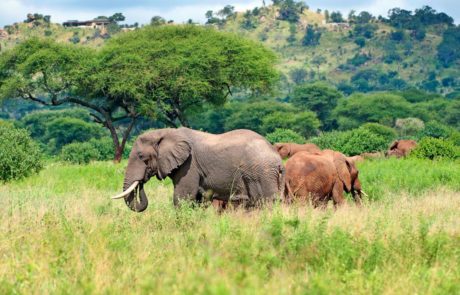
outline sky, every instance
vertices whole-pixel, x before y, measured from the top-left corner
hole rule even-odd
[[[0,0],[0,27],[22,21],[26,18],[27,13],[39,13],[52,16],[51,21],[61,23],[67,20],[88,20],[101,15],[109,16],[117,12],[122,12],[126,17],[126,23],[132,23],[137,22],[141,24],[149,23],[152,16],[159,15],[168,20],[172,19],[176,22],[181,23],[191,18],[195,21],[204,22],[204,13],[209,10],[217,11],[228,4],[233,5],[237,11],[242,11],[262,5],[262,0],[169,0],[165,1],[153,0]],[[453,17],[457,25],[460,20],[460,6],[457,0],[307,0],[306,2],[314,11],[318,8],[334,11],[339,10],[345,15],[352,9],[358,12],[364,10],[368,11],[375,15],[381,15],[386,16],[389,9],[396,7],[412,10],[428,5],[440,12],[444,12]],[[269,0],[264,0],[268,4],[272,2]]]

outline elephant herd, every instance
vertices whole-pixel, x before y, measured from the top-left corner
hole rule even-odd
[[[147,208],[148,200],[143,186],[153,176],[160,180],[170,177],[174,186],[173,200],[176,207],[183,201],[202,203],[211,201],[218,210],[223,210],[230,204],[243,206],[249,208],[272,202],[279,196],[286,204],[297,200],[310,202],[316,207],[325,207],[330,200],[337,206],[345,202],[343,192],[351,193],[356,203],[360,205],[363,194],[355,162],[372,154],[353,157],[347,157],[339,152],[331,150],[322,150],[313,144],[300,145],[291,143],[283,143],[272,145],[262,136],[252,131],[242,129],[216,135],[187,128],[172,129],[168,128],[146,132],[137,138],[130,154],[125,174],[122,193],[111,198],[123,200],[132,211],[141,212]],[[388,155],[404,156],[414,146],[416,142],[397,141],[391,145]],[[283,158],[289,158],[284,166]]]

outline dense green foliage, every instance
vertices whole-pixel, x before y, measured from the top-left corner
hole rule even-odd
[[[410,153],[412,157],[420,158],[424,158],[433,160],[438,159],[456,159],[460,158],[460,146],[456,146],[453,142],[439,138],[426,137],[421,139],[418,143],[417,147]]]
[[[277,74],[273,67],[276,58],[273,53],[261,45],[234,35],[220,32],[213,29],[194,26],[159,26],[146,28],[122,35],[109,41],[102,51],[101,60],[104,65],[98,76],[108,83],[110,93],[115,96],[127,95],[136,99],[141,103],[142,112],[149,117],[162,120],[168,125],[175,126],[179,123],[185,126],[189,126],[187,114],[201,110],[205,104],[222,105],[231,93],[232,88],[262,92],[269,91],[277,78]]]
[[[332,127],[331,125],[330,114],[335,107],[340,98],[342,98],[342,94],[334,88],[324,83],[315,83],[313,84],[305,84],[297,86],[290,97],[290,101],[297,107],[301,109],[305,108],[314,111],[323,124],[324,129],[328,130]]]
[[[65,109],[67,110],[54,111],[44,110],[30,113],[19,120],[17,125],[23,126],[29,130],[33,139],[38,141],[44,151],[51,155],[57,155],[63,146],[75,142],[85,142],[93,138],[97,139],[107,135],[101,126],[93,122],[88,112],[82,109]],[[113,142],[110,147],[111,151],[111,157],[113,157]]]
[[[373,133],[371,129],[361,128],[345,131],[333,131],[324,133],[317,137],[311,139],[311,142],[316,144],[322,149],[330,149],[338,151],[350,156],[357,155],[367,152],[372,152],[383,151],[387,149],[389,142],[385,137],[377,133]]]
[[[60,154],[60,158],[64,161],[77,164],[87,164],[92,160],[96,160],[101,157],[98,151],[91,143],[87,142],[72,143],[67,145],[63,147]]]
[[[397,135],[396,131],[392,128],[387,126],[376,123],[365,123],[359,128],[367,130],[376,135],[378,135],[384,138],[386,142],[390,142],[396,139]]]
[[[460,27],[454,27],[446,30],[443,34],[443,41],[439,44],[438,48],[438,56],[444,67],[448,67],[454,64],[454,62],[460,59],[460,54],[458,48],[460,45]]]
[[[289,129],[285,129],[277,128],[273,132],[266,134],[266,138],[270,143],[275,144],[273,143],[288,142],[302,144],[306,142],[305,138],[301,136],[301,135],[294,131]]]
[[[377,93],[368,95],[360,94],[355,94],[345,99],[339,101],[337,107],[334,111],[333,115],[336,119],[340,129],[349,129],[358,127],[362,124],[368,122],[374,122],[390,126],[392,126],[397,118],[404,118],[411,114],[411,105],[403,98],[396,95],[384,93]]]
[[[38,172],[42,169],[43,163],[40,149],[37,143],[32,140],[27,130],[15,128],[11,123],[5,123],[0,121],[0,182],[4,182],[25,177]]]

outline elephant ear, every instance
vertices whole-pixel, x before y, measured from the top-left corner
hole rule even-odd
[[[291,144],[286,144],[282,147],[286,150],[287,156],[287,157],[291,157],[292,156],[291,153]]]
[[[290,151],[291,153],[290,146],[288,144],[280,143],[276,144],[275,145],[276,149],[279,154],[281,155],[283,154],[287,156],[285,157],[290,157]]]
[[[158,145],[158,175],[160,179],[164,179],[175,169],[181,165],[187,160],[190,155],[191,151],[191,147],[189,139],[184,135],[180,132],[176,130],[173,130],[168,132],[159,140]]]
[[[393,150],[393,149],[397,148],[399,141],[397,140],[393,142],[389,148],[389,150]]]
[[[351,185],[352,187],[351,181],[350,168],[350,164],[348,163],[343,155],[336,153],[335,153],[333,162],[334,162],[339,178],[343,184],[346,189],[347,192],[351,191]]]

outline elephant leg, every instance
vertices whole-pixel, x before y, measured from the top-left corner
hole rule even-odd
[[[341,181],[336,181],[336,182],[333,187],[332,195],[332,199],[335,207],[337,207],[343,204],[344,204],[345,200],[343,194],[343,183],[342,185]]]
[[[199,199],[202,199],[202,195],[200,191],[199,180],[199,175],[196,171],[185,170],[183,171],[178,171],[172,178],[174,185],[174,190],[173,201],[175,206],[179,206],[181,201],[199,201]]]
[[[252,207],[257,206],[264,202],[266,197],[269,197],[264,195],[264,191],[262,187],[261,183],[258,179],[254,179],[248,178],[244,177],[246,178],[243,178],[245,188],[246,188],[248,199],[247,206]]]

